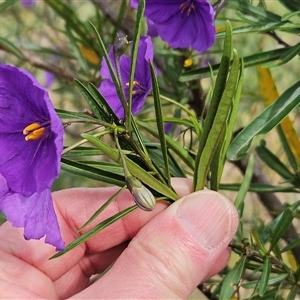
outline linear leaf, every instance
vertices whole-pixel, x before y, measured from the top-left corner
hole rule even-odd
[[[158,131],[159,136],[159,140],[161,147],[162,154],[164,161],[164,169],[168,184],[171,185],[170,171],[168,155],[167,151],[167,147],[164,129],[163,115],[162,108],[162,104],[160,96],[159,88],[154,68],[150,61],[149,66],[150,64],[151,75],[153,90],[154,105],[155,111],[156,120],[156,124]]]
[[[234,58],[232,66],[226,86],[221,99],[219,103],[217,111],[215,115],[212,123],[209,128],[206,128],[208,123],[207,124],[205,119],[203,131],[199,144],[199,149],[197,154],[195,170],[194,181],[194,189],[199,190],[204,188],[211,161],[219,141],[222,134],[222,131],[226,123],[236,88],[239,76],[240,64],[237,52],[233,51]],[[207,138],[204,134],[205,131],[209,131],[208,132]]]
[[[4,2],[0,4],[0,13],[6,9],[8,7],[12,5],[18,1],[20,0],[5,0]]]
[[[52,0],[45,0],[46,3],[65,21],[67,26],[75,32],[80,38],[85,45],[85,46],[96,51],[99,49],[95,48],[95,44],[91,38],[91,36],[88,31],[86,27],[80,20],[76,14],[72,9],[70,5],[68,5],[62,1]]]
[[[131,64],[130,68],[129,85],[129,94],[128,105],[127,118],[129,126],[129,131],[130,131],[132,112],[132,97],[134,77],[136,68],[137,54],[138,54],[139,42],[142,29],[142,23],[145,7],[145,0],[140,0],[138,6],[136,19],[135,28],[133,39],[133,45],[131,55]]]
[[[0,37],[0,48],[2,48],[9,52],[13,54],[17,57],[21,59],[25,58],[24,57],[23,53],[12,43],[6,39],[2,37]]]
[[[299,104],[300,100],[300,81],[298,81],[284,92],[278,99],[262,111],[262,113],[258,116],[243,129],[237,136],[233,141],[230,146],[226,157],[230,160],[237,160],[245,156],[249,148],[254,137],[260,134],[265,134],[275,127],[280,121],[286,117],[291,110]]]
[[[234,204],[237,209],[239,213],[239,215],[241,218],[243,214],[244,202],[245,197],[249,190],[249,188],[251,181],[253,173],[254,165],[254,158],[252,154],[249,158],[248,164],[246,170],[243,180],[243,181],[236,197]]]
[[[122,211],[108,218],[97,225],[92,229],[88,231],[75,240],[67,246],[64,250],[57,253],[49,259],[53,259],[59,257],[85,242],[89,239],[94,236],[102,230],[124,217],[133,211],[138,208],[136,205],[129,207]]]
[[[87,226],[101,214],[116,198],[126,187],[126,185],[125,185],[121,188],[114,194],[92,215],[77,231],[78,232],[80,231]]]
[[[275,276],[270,277],[268,281],[268,285],[273,285],[281,282],[290,274],[286,273],[282,273]],[[246,283],[241,285],[243,288],[248,289],[252,289],[256,287],[258,282],[258,280],[254,280],[250,282],[248,282]],[[259,299],[261,299],[260,297]]]
[[[272,251],[273,248],[282,237],[284,233],[288,230],[294,218],[292,211],[288,208],[286,208],[274,221],[278,222],[277,223],[273,230],[270,236],[271,244],[270,242],[269,252]]]
[[[257,147],[256,148],[255,150],[258,155],[263,162],[278,174],[283,178],[286,180],[290,181],[294,179],[294,175],[289,170],[283,162],[274,154],[261,142],[261,145]]]
[[[90,166],[87,165],[79,162],[72,161],[68,159],[62,157],[61,161],[62,165],[62,169],[67,171],[76,175],[83,176],[91,179],[96,180],[114,185],[121,186],[121,187],[125,184],[125,180],[123,175],[118,174],[106,171],[106,170],[101,169]]]
[[[253,183],[251,183],[249,187],[249,192],[264,193],[278,192],[287,193],[299,193],[299,189],[295,188],[291,186],[275,186],[263,184]],[[223,190],[238,191],[240,188],[241,184],[237,183],[231,183],[227,184],[220,184],[218,189]]]
[[[76,80],[74,81],[78,89],[85,99],[89,105],[90,108],[93,114],[100,120],[106,121],[106,122],[110,123],[111,121],[111,117],[107,111],[106,107],[101,105],[94,97],[92,93],[89,90],[89,89],[84,86],[80,81]]]
[[[282,54],[286,53],[289,49],[291,47],[285,47],[287,48],[278,49],[264,52],[255,54],[248,56],[242,57],[244,62],[244,68],[246,68],[258,65],[279,59]],[[215,73],[219,70],[220,66],[220,64],[216,64],[211,66],[186,72],[180,75],[179,80],[179,81],[184,82],[185,82],[198,79],[210,77],[211,75],[211,70],[214,74]]]
[[[242,256],[238,262],[235,265],[226,275],[222,282],[220,294],[219,299],[226,300],[232,299],[231,298],[234,292],[234,285],[238,284],[241,278],[244,271],[245,261],[246,263],[247,258],[246,256]]]
[[[174,191],[151,175],[149,173],[132,161],[127,157],[125,157],[127,167],[129,171],[132,175],[136,177],[142,182],[159,193],[165,196],[169,199],[174,201],[179,198]],[[82,137],[86,139],[103,152],[107,156],[114,161],[121,165],[120,156],[117,150],[113,149],[98,139],[91,135],[87,134],[82,134]]]
[[[165,136],[166,141],[168,148],[172,150],[177,155],[187,166],[193,170],[195,166],[195,162],[193,158],[186,149],[185,149],[178,144],[178,143],[168,136]],[[138,121],[139,126],[141,127],[147,131],[153,136],[158,138],[159,136],[157,129],[144,122],[140,121]]]
[[[297,172],[300,165],[300,143],[298,135],[289,116],[286,116],[280,123],[277,129],[284,149],[292,167]],[[271,73],[270,70],[257,66],[257,70],[258,76],[259,81],[260,93],[264,102],[265,106],[267,106],[274,102],[279,96],[279,94]]]
[[[292,11],[299,11],[300,9],[300,1],[298,0],[279,0],[282,4]]]
[[[263,296],[265,293],[268,286],[268,282],[270,275],[271,267],[269,255],[264,258],[264,261],[263,268],[261,276],[259,280],[258,287],[258,292],[259,296]]]

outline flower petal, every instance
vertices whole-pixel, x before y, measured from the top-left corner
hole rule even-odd
[[[0,124],[0,172],[5,178],[10,189],[14,192],[21,193],[25,196],[29,196],[36,192],[41,192],[47,188],[50,188],[54,180],[58,175],[60,168],[60,158],[63,147],[63,126],[54,109],[47,93],[43,87],[39,84],[31,74],[24,70],[2,64],[0,64],[0,117],[2,121]],[[37,123],[48,127],[45,133],[39,140],[31,141],[26,141],[23,132],[24,128],[33,123]]]
[[[141,110],[144,104],[146,98],[152,87],[150,71],[148,61],[153,59],[153,46],[150,37],[141,37],[138,51],[136,67],[134,78],[134,80],[138,82],[136,93],[133,94],[132,105],[132,113],[135,114]],[[118,96],[110,74],[108,68],[106,61],[103,61],[102,66],[100,70],[100,74],[104,79],[100,85],[99,90],[113,110],[119,118],[124,118],[124,110]],[[124,55],[120,56],[120,69],[126,100],[129,98],[129,92],[128,85],[130,74],[131,58]],[[115,68],[112,46],[109,52],[109,54],[112,64]]]
[[[65,246],[61,236],[56,215],[54,210],[51,193],[49,189],[46,189],[39,193],[35,193],[29,197],[25,197],[17,193],[9,193],[0,200],[0,208],[14,227],[24,227],[24,236],[27,240],[32,239],[39,239],[45,236],[45,242],[56,247],[57,250],[62,250]]]
[[[145,15],[156,29],[159,35],[164,41],[168,42],[171,47],[176,48],[186,48],[190,47],[200,52],[205,51],[211,47],[215,40],[214,15],[214,10],[210,3],[206,0],[167,0],[163,1],[151,0],[146,1]],[[135,9],[137,6],[137,1],[132,0],[131,4]],[[186,3],[186,9],[181,7]],[[191,11],[187,10],[191,7]]]

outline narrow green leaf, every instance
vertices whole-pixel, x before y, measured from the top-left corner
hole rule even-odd
[[[277,30],[280,31],[288,31],[295,34],[297,33],[299,26],[298,24],[294,24],[288,21],[280,21],[276,22],[271,22],[246,26],[235,28],[232,30],[233,35],[244,34],[252,33],[265,32]],[[217,38],[221,38],[224,36],[224,32],[218,32],[216,35]]]
[[[150,62],[149,64],[150,66],[152,82],[153,90],[154,105],[156,118],[156,124],[158,131],[159,136],[159,140],[161,147],[162,154],[164,161],[164,169],[167,180],[169,187],[171,184],[170,171],[168,155],[167,151],[167,147],[164,129],[163,115],[162,108],[162,104],[160,96],[159,88],[154,68],[153,64]]]
[[[93,96],[89,90],[79,81],[75,79],[75,83],[80,92],[89,105],[90,108],[93,114],[100,120],[101,120],[105,121],[109,123],[111,122],[111,118],[107,111],[106,107],[102,106],[101,105]]]
[[[260,134],[265,134],[277,125],[293,108],[299,104],[300,100],[300,80],[288,89],[274,102],[263,110],[261,114],[248,124],[237,136],[233,141],[230,146],[226,157],[230,160],[237,160],[246,155],[249,148],[254,137]]]
[[[268,281],[268,285],[274,285],[283,281],[289,274],[287,273],[283,273],[275,276],[270,277]],[[258,283],[258,280],[256,280],[242,284],[242,287],[246,289],[252,289],[256,287]],[[261,299],[260,297],[259,299]]]
[[[293,175],[282,161],[266,147],[265,142],[261,142],[261,145],[257,147],[256,148],[255,150],[261,160],[268,166],[283,178],[289,181],[293,179],[295,175]]]
[[[282,4],[292,11],[299,11],[300,9],[300,0],[279,0]]]
[[[67,246],[64,250],[57,253],[51,257],[49,258],[52,259],[59,257],[85,242],[107,227],[124,217],[136,209],[138,209],[136,205],[129,207],[122,211],[110,217],[98,224],[92,229],[88,231],[75,240]]]
[[[22,52],[12,43],[6,39],[2,37],[0,37],[0,48],[2,48],[9,52],[13,54],[17,57],[21,59],[24,59],[24,56]]]
[[[226,22],[226,34],[224,42],[224,48],[222,57],[219,71],[216,80],[213,93],[208,112],[205,118],[203,129],[200,140],[198,152],[198,156],[201,155],[205,145],[210,132],[210,130],[214,122],[215,118],[224,90],[226,86],[227,77],[229,72],[230,62],[233,50],[232,45],[232,30],[230,22]]]
[[[70,42],[70,46],[72,53],[77,61],[80,67],[81,67],[81,71],[82,71],[86,74],[88,74],[89,70],[89,68],[85,58],[83,56],[79,48],[76,40],[72,32],[68,27],[66,24],[65,28],[66,30],[66,34],[68,37]]]
[[[264,193],[274,193],[278,192],[287,193],[299,193],[299,189],[289,186],[275,186],[263,184],[253,183],[251,183],[249,187],[249,192]],[[219,187],[220,190],[239,191],[241,184],[237,183],[230,183],[228,184],[220,184]]]
[[[297,295],[298,290],[298,286],[296,285],[295,285],[290,289],[290,291],[287,296],[286,300],[295,300]]]
[[[167,186],[158,180],[142,168],[132,161],[127,157],[125,157],[126,164],[129,172],[138,179],[145,184],[154,190],[170,199],[175,201],[179,198],[175,192]],[[117,150],[113,149],[98,139],[91,135],[87,134],[82,134],[82,137],[86,139],[96,147],[101,150],[104,154],[117,163],[121,164],[120,156]]]
[[[269,255],[264,258],[264,261],[263,268],[261,276],[259,280],[258,287],[258,292],[259,296],[263,296],[265,293],[268,286],[268,283],[270,275],[271,267]]]
[[[98,31],[94,25],[90,22],[90,24],[95,33],[96,34],[100,49],[101,53],[103,56],[106,62],[111,76],[118,95],[119,99],[122,99],[121,91],[121,87],[115,71],[108,55],[106,48],[102,39]]]
[[[297,239],[293,241],[283,248],[281,249],[281,253],[283,253],[287,251],[291,250],[296,247],[300,245],[300,238]]]
[[[155,144],[151,145],[146,144],[147,150],[152,161],[157,165],[159,169],[164,167],[164,161],[162,156],[162,152],[159,144]],[[178,164],[178,160],[168,151],[168,155],[170,159],[170,172],[172,177],[186,177],[185,172],[180,168],[182,167]]]
[[[220,181],[221,173],[223,169],[223,164],[226,162],[222,160],[222,150],[224,145],[226,132],[226,126],[224,126],[221,131],[220,133],[220,137],[214,153],[211,160],[210,167],[210,185],[209,187],[211,190],[218,191]]]
[[[194,170],[195,166],[195,162],[193,158],[189,153],[188,151],[178,144],[178,143],[168,136],[165,136],[166,141],[168,148],[172,150],[187,166],[193,170]],[[139,126],[141,127],[155,137],[159,138],[159,135],[156,129],[148,124],[141,121],[138,121]]]
[[[110,162],[99,161],[83,160],[79,160],[76,162],[80,163],[100,169],[104,171],[110,172],[112,174],[118,174],[123,175],[123,169],[120,165]],[[96,150],[97,150],[100,152],[97,148]],[[99,156],[99,153],[98,154]]]
[[[246,68],[262,64],[279,59],[282,54],[286,53],[289,49],[291,47],[285,47],[287,48],[283,48],[264,52],[255,54],[248,56],[243,57],[244,65],[245,69]],[[211,72],[212,70],[214,74],[215,73],[219,70],[220,66],[220,64],[216,64],[209,67],[207,67],[190,71],[184,73],[179,77],[179,81],[184,82],[200,79],[209,77],[211,76]]]
[[[63,155],[64,158],[70,158],[70,157],[74,158],[92,156],[98,156],[100,152],[99,150],[93,147],[81,147],[79,146]]]
[[[213,158],[211,165],[211,189],[218,190],[221,178],[225,164],[226,159],[226,155],[231,141],[238,109],[239,104],[242,90],[244,75],[244,64],[241,58],[240,72],[236,90],[233,99],[231,107],[230,115],[224,130],[225,131],[225,135],[224,139],[222,143],[222,147],[218,147],[220,148],[219,158],[217,159]],[[214,172],[216,174],[214,177]]]
[[[0,4],[0,13],[10,6],[14,4],[20,0],[5,0],[4,2]]]
[[[234,202],[234,204],[238,211],[240,217],[244,216],[243,215],[244,201],[245,197],[249,190],[249,188],[251,181],[253,173],[254,165],[254,159],[253,155],[250,155],[248,163],[244,177],[241,186]]]
[[[205,121],[203,131],[199,144],[199,149],[197,154],[194,178],[194,190],[200,190],[204,188],[211,161],[217,146],[220,138],[222,134],[222,131],[226,123],[236,88],[238,80],[239,74],[240,64],[238,56],[235,50],[233,53],[234,57],[232,66],[227,83],[221,99],[219,103],[217,111],[214,117],[212,125],[208,128],[207,128],[206,118]],[[208,131],[208,134],[205,138],[204,132]]]
[[[71,6],[62,1],[52,0],[43,0],[66,22],[66,25],[76,33],[87,47],[92,49],[96,51],[98,50],[95,46],[95,44],[85,25],[82,23],[76,14],[72,9]]]
[[[262,240],[259,234],[256,230],[256,229],[253,228],[251,232],[253,239],[254,239],[259,252],[262,254],[260,255],[266,256],[268,253],[267,249],[266,249]]]
[[[97,119],[94,118],[88,115],[83,113],[73,112],[72,112],[68,110],[59,109],[55,109],[56,112],[61,119],[76,119],[84,121],[86,121],[86,123],[92,123],[97,122]]]
[[[118,174],[106,171],[103,169],[95,168],[79,162],[72,161],[68,159],[62,157],[61,162],[62,169],[67,171],[73,174],[85,177],[91,179],[96,180],[113,185],[121,186],[121,187],[125,184],[125,180],[123,175]]]
[[[226,300],[232,299],[231,298],[233,294],[235,289],[234,286],[238,284],[241,278],[245,268],[244,268],[247,257],[243,255],[240,259],[231,270],[227,273],[222,282],[220,294],[219,299]]]
[[[110,106],[105,99],[101,94],[98,89],[93,83],[89,83],[87,88],[92,96],[95,102],[96,102],[94,106],[103,108],[105,110],[106,120],[110,122],[111,122],[113,119],[114,123],[119,124],[119,119],[116,115],[114,111],[112,110]]]
[[[291,224],[294,218],[292,212],[289,208],[287,208],[276,218],[277,223],[275,227],[270,236],[271,244],[270,242],[269,252],[272,251],[273,248],[276,243],[282,238],[283,234],[287,231]]]
[[[293,46],[292,46],[285,52],[276,60],[272,62],[267,63],[262,66],[265,68],[270,68],[279,66],[284,64],[288,62],[292,59],[297,55],[299,54],[300,50],[300,42]]]
[[[284,14],[281,18],[282,21],[286,21],[289,20],[289,19],[300,15],[300,10],[296,10],[298,11],[292,11],[294,12]]]
[[[282,148],[284,151],[286,155],[290,165],[296,175],[299,172],[300,168],[299,156],[298,151],[299,151],[297,147],[296,148],[292,146],[291,141],[291,136],[289,136],[287,135],[287,131],[281,126],[277,126],[277,130],[281,143]],[[296,132],[296,136],[297,138],[297,134]]]
[[[133,40],[133,45],[131,55],[130,77],[129,78],[129,89],[128,110],[127,117],[129,128],[129,132],[131,131],[132,103],[132,99],[133,85],[136,66],[137,55],[138,53],[139,43],[142,27],[142,23],[145,7],[145,0],[140,0],[138,6],[136,18],[135,28]]]
[[[120,29],[121,29],[121,27],[123,20],[126,15],[127,7],[127,2],[126,0],[122,0],[120,7],[119,14],[118,12],[118,17],[116,22],[114,31],[112,35],[112,37],[115,37]],[[97,27],[100,28],[102,27]]]
[[[280,21],[281,17],[280,16],[276,14],[256,6],[255,6],[248,2],[237,0],[230,0],[228,4],[229,7],[237,10],[241,12],[242,14],[249,15],[253,16],[257,18],[257,21],[264,23]],[[289,1],[291,0],[286,0]]]
[[[122,188],[121,188],[114,194],[92,215],[77,231],[78,232],[79,232],[87,226],[101,214],[116,198],[121,192],[125,190],[126,186],[125,184]]]
[[[212,143],[210,150],[205,148],[208,142],[208,139],[212,131],[212,127],[216,119],[216,115],[219,108],[219,105],[225,88],[233,49],[232,46],[232,30],[230,22],[227,21],[225,25],[226,25],[226,33],[224,41],[224,48],[219,71],[216,80],[211,100],[209,109],[207,115],[205,119],[203,128],[199,143],[196,159],[195,166],[194,181],[193,179],[194,190],[204,189],[205,181],[208,171],[209,165],[216,149],[219,138],[222,134],[221,129],[213,136],[217,139]],[[210,155],[206,155],[208,151],[212,151]],[[226,118],[223,114],[224,120],[226,120]],[[202,170],[201,173],[199,172],[201,167]]]

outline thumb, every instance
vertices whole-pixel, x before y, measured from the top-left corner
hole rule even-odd
[[[236,210],[230,201],[223,196],[213,191],[206,190],[193,193],[180,199],[156,216],[142,228],[110,270],[100,280],[83,292],[87,296],[101,296],[101,298],[124,298],[139,299],[144,298],[148,299],[177,298],[181,299],[187,298],[200,282],[212,273],[212,269],[221,269],[216,265],[224,253],[228,260],[228,245],[237,230],[238,218]]]

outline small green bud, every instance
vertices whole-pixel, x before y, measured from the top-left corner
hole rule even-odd
[[[138,179],[132,176],[128,176],[126,179],[126,183],[129,190],[133,196],[134,200],[138,207],[146,211],[151,211],[155,208],[156,201],[153,195],[150,190],[145,187]]]
[[[130,43],[127,39],[127,36],[120,36],[117,34],[113,44],[113,51],[115,56],[120,57],[125,52],[127,48]]]

